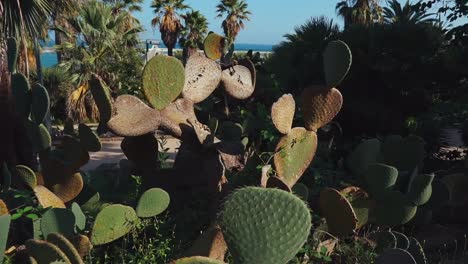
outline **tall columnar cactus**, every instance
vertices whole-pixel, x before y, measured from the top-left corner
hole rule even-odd
[[[274,189],[267,189],[255,187],[248,187],[236,191],[227,199],[219,216],[219,222],[230,252],[234,259],[234,263],[286,263],[294,257],[306,240],[309,234],[311,226],[311,215],[307,206],[301,199],[285,191]]]

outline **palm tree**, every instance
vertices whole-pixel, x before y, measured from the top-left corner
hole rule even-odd
[[[222,27],[225,34],[228,39],[228,47],[234,42],[241,29],[245,27],[244,21],[249,21],[250,19],[249,17],[252,13],[248,9],[248,4],[243,0],[222,0],[217,6],[217,17],[222,18],[226,13],[226,17],[222,23]]]
[[[413,24],[431,24],[438,21],[433,17],[433,14],[427,13],[423,10],[418,10],[407,0],[403,7],[401,5],[397,0],[388,1],[388,6],[383,9],[385,23],[392,24],[400,24],[404,25]]]
[[[143,0],[104,0],[105,4],[106,3],[112,4],[114,13],[118,13],[124,10],[131,12],[141,12],[142,10],[141,5],[143,2]]]
[[[382,9],[379,4],[380,0],[343,0],[336,5],[336,10],[338,15],[344,19],[345,28],[353,24],[370,25],[376,22],[382,22]]]
[[[201,48],[203,44],[203,41],[208,31],[208,23],[206,17],[198,11],[193,11],[193,10],[181,16],[184,20],[185,24],[183,29],[181,33],[182,36],[180,40],[180,44],[184,49],[184,57],[187,58],[193,54],[197,52],[198,48]]]
[[[71,42],[71,39],[64,39],[67,37],[61,31],[72,31],[72,26],[67,22],[70,18],[78,16],[82,5],[85,0],[77,0],[73,1],[65,0],[55,0],[52,15],[52,28],[54,29],[55,37],[55,45],[59,46],[64,42]],[[57,56],[57,60],[60,64],[64,58],[64,54],[61,52],[56,52]]]
[[[179,37],[179,35],[182,29],[182,25],[180,20],[181,14],[177,13],[190,7],[184,3],[184,0],[153,0],[150,7],[154,9],[155,16],[151,22],[152,26],[156,28],[159,24],[162,40],[168,49],[168,55],[173,57],[173,49],[175,46]]]

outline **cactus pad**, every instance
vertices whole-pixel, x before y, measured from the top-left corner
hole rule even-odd
[[[168,193],[162,189],[158,188],[153,188],[143,193],[139,200],[136,208],[136,212],[138,217],[153,217],[158,215],[165,211],[169,205],[170,201],[170,198]]]
[[[1,199],[0,200],[0,216],[5,215],[9,213],[9,210],[5,202]]]
[[[222,72],[222,82],[226,92],[234,98],[242,100],[246,99],[252,95],[255,89],[255,85],[251,71],[246,67],[242,65],[236,65],[227,69]]]
[[[226,39],[223,37],[215,33],[211,33],[205,38],[204,43],[204,50],[206,55],[209,59],[216,60],[220,59],[223,55],[226,43]]]
[[[417,264],[425,264],[427,263],[427,259],[424,251],[422,246],[421,245],[418,240],[417,241],[414,237],[410,237],[409,239],[409,243],[408,252],[412,255],[415,260]]]
[[[214,143],[214,136],[211,131],[209,127],[194,119],[189,119],[188,121],[192,126],[197,137],[199,143],[204,146],[208,146]]]
[[[66,203],[72,200],[77,197],[82,190],[84,185],[83,179],[80,173],[76,173],[70,176],[66,176],[67,180],[63,182],[52,186],[51,189],[53,193],[63,201]]]
[[[316,86],[312,86],[304,89],[302,95],[302,109],[306,128],[311,131],[316,131],[321,127],[332,121],[341,109],[343,102],[343,98],[341,94],[336,88],[328,89],[324,87]]]
[[[35,126],[28,130],[29,133],[33,144],[33,150],[36,152],[41,152],[51,148],[52,144],[52,139],[47,128],[42,124],[38,125],[40,126]]]
[[[75,223],[78,230],[84,230],[86,225],[86,216],[81,209],[81,207],[75,202],[74,202],[71,207],[71,210],[75,217]]]
[[[58,208],[66,208],[66,207],[63,201],[59,198],[52,192],[50,190],[43,186],[37,185],[34,189],[35,196],[37,197],[39,204],[45,208],[49,207]]]
[[[211,258],[199,256],[195,256],[193,257],[189,257],[176,260],[170,263],[171,264],[225,264],[224,262],[216,260]]]
[[[70,241],[74,246],[79,254],[81,258],[83,258],[88,255],[93,246],[92,245],[88,237],[84,235],[75,235]]]
[[[71,242],[64,236],[58,233],[50,233],[47,237],[47,242],[51,243],[55,245],[67,256],[70,261],[71,264],[82,264],[83,262],[80,255],[79,254]]]
[[[112,118],[107,124],[112,131],[118,135],[123,136],[140,136],[157,130],[161,121],[160,113],[157,111],[147,106],[146,104],[136,97],[129,95],[120,95],[114,103],[114,112]]]
[[[279,178],[275,176],[271,177],[269,177],[266,184],[266,188],[274,188],[289,192],[291,192],[291,188],[283,181]]]
[[[397,135],[392,136],[388,136],[384,141],[382,145],[382,151],[384,159],[386,164],[393,166],[397,168],[401,171],[411,171],[417,166],[424,160],[425,152],[425,144],[423,139],[417,136],[410,136],[403,138]]]
[[[37,181],[35,173],[29,168],[25,166],[21,165],[17,165],[15,171],[16,171],[16,175],[21,179],[24,184],[30,188],[33,189],[37,186]]]
[[[31,90],[31,112],[33,120],[36,124],[42,124],[49,110],[50,104],[50,100],[49,95],[46,89],[43,85],[39,84],[34,84]]]
[[[218,85],[221,80],[221,73],[222,73],[220,65],[214,61],[207,58],[203,55],[199,54],[193,54],[188,60],[185,69],[185,84],[182,93],[183,97],[190,100],[195,103],[201,102],[211,95]]]
[[[376,163],[369,166],[364,174],[364,178],[369,190],[372,195],[377,197],[381,195],[384,191],[392,189],[396,182],[398,177],[398,170],[392,166],[388,166],[383,164]]]
[[[358,187],[348,187],[340,191],[340,192],[349,202],[352,206],[355,213],[358,221],[357,226],[357,230],[366,224],[367,224],[369,216],[369,212],[374,205],[374,201],[370,200],[368,195],[365,191]]]
[[[294,97],[290,94],[285,94],[274,103],[271,110],[271,115],[273,123],[280,133],[284,134],[288,134],[291,130],[292,125],[296,107]]]
[[[321,191],[320,196],[319,203],[321,211],[327,222],[328,232],[336,236],[346,236],[352,234],[357,227],[358,220],[352,206],[349,202],[341,193],[334,189],[327,188]]]
[[[217,226],[211,226],[201,234],[184,255],[188,257],[191,256],[204,256],[212,259],[219,260],[224,260],[227,250],[227,246],[222,233],[221,229]]]
[[[78,129],[80,142],[85,149],[90,152],[95,152],[100,151],[102,146],[98,136],[91,128],[86,125],[82,123],[81,125],[80,123]]]
[[[5,249],[7,245],[8,236],[10,228],[11,218],[12,217],[8,214],[4,215],[0,215],[0,263],[3,263],[4,253]]]
[[[172,135],[175,137],[180,138],[192,137],[194,132],[192,127],[187,120],[192,119],[197,119],[194,109],[194,104],[189,100],[182,98],[181,97],[161,111],[162,117],[161,122],[161,126]]]
[[[307,130],[303,128],[293,128],[290,133],[282,137],[278,143],[275,151],[274,160],[275,167],[279,178],[280,178],[290,187],[294,185],[299,179],[308,167],[310,164],[315,154],[317,147],[317,137],[316,133]]]
[[[405,234],[398,232],[392,231],[396,239],[397,243],[396,248],[399,248],[404,250],[408,250],[409,246],[410,246],[410,242],[408,238]]]
[[[56,246],[51,243],[45,241],[29,239],[25,242],[26,248],[27,253],[32,257],[39,263],[52,263],[58,261],[65,263],[70,263],[70,261],[66,255]]]
[[[408,222],[416,215],[417,207],[413,205],[405,195],[398,191],[385,191],[379,199],[378,203],[373,212],[373,216],[375,217],[375,222],[382,225],[387,225],[391,226],[404,224]]]
[[[296,183],[293,187],[291,191],[303,200],[307,202],[308,200],[309,194],[309,190],[307,186],[305,184],[301,183]]]
[[[411,183],[410,188],[408,194],[410,201],[414,204],[418,206],[422,205],[428,202],[432,194],[432,182],[434,178],[434,175],[419,175],[415,177]]]
[[[257,76],[256,75],[256,69],[254,64],[250,59],[246,58],[245,58],[238,61],[238,65],[244,66],[245,67],[250,70],[252,81],[252,83],[255,90]],[[232,46],[234,46],[233,44]]]
[[[102,78],[95,74],[93,74],[89,82],[91,92],[95,102],[98,108],[100,116],[100,123],[106,124],[110,120],[112,113],[112,105],[110,92],[110,88],[107,86]]]
[[[30,86],[28,81],[26,77],[19,73],[14,73],[11,77],[11,81],[12,93],[15,99],[16,110],[19,115],[24,118],[28,118],[31,110],[31,101]]]
[[[41,219],[41,231],[44,237],[46,237],[52,233],[59,233],[68,237],[74,236],[75,224],[75,217],[72,211],[67,209],[57,208],[53,208],[44,213]]]
[[[398,242],[396,237],[394,233],[390,231],[378,231],[376,232],[372,232],[368,237],[376,243],[376,252],[380,253],[388,249],[391,249],[396,248]]]
[[[401,264],[417,264],[415,260],[412,256],[408,251],[396,248],[392,249],[388,249],[383,252],[377,258],[375,262],[377,264],[392,264],[396,263]]]
[[[144,69],[143,76],[143,89],[146,97],[153,107],[159,110],[163,109],[175,100],[180,94],[184,86],[185,78],[183,65],[179,60],[173,57],[162,55],[157,55],[148,61]]]
[[[369,165],[377,163],[377,158],[380,152],[381,144],[378,139],[370,139],[362,142],[350,153],[346,160],[346,164],[353,174],[359,177],[362,177]]]
[[[324,70],[326,83],[328,87],[335,87],[340,84],[347,74],[351,66],[352,62],[352,54],[350,49],[347,44],[342,41],[331,41],[327,46],[323,54]]]
[[[17,60],[19,52],[18,45],[18,44],[15,38],[10,38],[7,38],[7,53],[8,65],[8,69],[10,73],[14,73],[16,70]],[[0,262],[1,264],[1,260]]]
[[[286,263],[294,257],[306,241],[310,233],[311,223],[311,215],[309,210],[305,203],[299,198],[287,192],[275,189],[268,189],[256,187],[247,187],[233,192],[227,199],[219,216],[219,222],[230,252],[234,259],[234,263],[262,263],[281,264]]]
[[[117,204],[113,205],[110,205],[104,208],[97,216],[94,223],[92,230],[91,241],[93,245],[100,245],[108,243],[118,239],[125,235],[133,229],[137,220],[138,220],[136,213],[133,208],[122,205]]]

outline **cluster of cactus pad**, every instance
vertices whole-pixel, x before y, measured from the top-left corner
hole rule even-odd
[[[379,255],[377,258],[375,263],[381,264],[392,263],[417,264],[424,264],[428,262],[423,248],[417,239],[413,237],[408,237],[402,233],[393,231],[379,231],[369,234],[369,238],[375,242],[376,246],[376,251]]]

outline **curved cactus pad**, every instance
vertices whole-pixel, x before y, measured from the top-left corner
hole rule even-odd
[[[143,89],[147,99],[153,107],[159,110],[163,109],[176,99],[180,94],[184,86],[185,78],[183,65],[177,58],[163,55],[157,55],[147,62],[143,72]]]
[[[328,232],[336,236],[346,236],[351,234],[357,227],[358,220],[352,206],[349,202],[341,193],[334,189],[328,188],[321,191],[320,196],[319,203],[321,211],[326,220],[328,228]]]
[[[70,263],[70,261],[66,255],[56,246],[51,243],[44,241],[40,240],[36,240],[30,239],[25,242],[26,248],[26,252],[38,262],[36,263],[53,263],[57,261],[64,263]]]
[[[400,248],[401,249],[406,250],[409,248],[410,242],[408,238],[405,234],[398,232],[392,231],[397,241],[397,243],[396,248]]]
[[[102,146],[98,136],[97,135],[91,128],[84,124],[79,124],[79,129],[78,127],[80,142],[85,149],[91,152],[95,152],[100,151]]]
[[[387,190],[391,190],[395,184],[397,180],[398,176],[398,170],[394,167],[383,164],[376,163],[369,166],[364,174],[364,178],[367,185],[371,194],[377,197],[383,194]]]
[[[225,264],[224,262],[216,260],[211,258],[198,256],[193,256],[195,257],[189,257],[176,260],[170,263],[171,264]]]
[[[427,259],[424,251],[422,246],[421,245],[418,240],[417,241],[414,237],[410,237],[409,239],[409,243],[408,252],[412,255],[415,260],[417,264],[425,264],[427,263]]]
[[[404,250],[396,248],[394,249],[389,249],[385,250],[382,254],[378,256],[375,262],[377,264],[396,264],[394,263],[403,264],[417,264],[415,260],[410,253],[405,250]]]
[[[197,103],[201,102],[211,95],[217,87],[221,80],[221,73],[222,73],[220,65],[214,61],[207,58],[203,55],[199,54],[193,54],[188,60],[185,69],[185,84],[182,93],[183,97]]]
[[[8,236],[10,228],[11,218],[12,217],[8,214],[4,215],[0,215],[0,263],[2,263],[4,256],[3,252],[4,252],[7,245]]]
[[[238,65],[244,66],[249,69],[249,70],[251,74],[252,82],[254,89],[255,89],[257,77],[256,73],[256,69],[254,64],[250,59],[246,58],[245,58],[238,61]]]
[[[271,110],[271,115],[273,123],[280,133],[284,134],[288,134],[291,130],[292,125],[296,107],[294,97],[290,94],[285,94],[274,103]]]
[[[84,230],[86,225],[86,216],[83,212],[80,206],[75,202],[74,202],[71,207],[71,210],[73,214],[75,217],[75,223],[78,230]]]
[[[299,179],[308,167],[310,164],[315,154],[317,147],[317,137],[316,133],[307,130],[303,128],[293,128],[290,133],[282,137],[278,143],[275,151],[274,160],[275,167],[279,178],[280,178],[290,187],[294,185]]]
[[[21,165],[17,165],[15,169],[16,173],[16,174],[22,181],[25,184],[30,188],[33,189],[37,186],[37,181],[35,173],[29,168],[26,166]]]
[[[377,162],[377,158],[380,152],[381,144],[378,139],[370,139],[364,141],[357,146],[349,155],[346,160],[347,167],[352,171],[352,173],[358,177],[362,177],[365,171],[367,170],[368,166]]]
[[[31,110],[31,100],[30,87],[29,83],[27,79],[23,74],[19,73],[15,73],[11,75],[11,85],[12,93],[14,97],[16,110],[20,116],[24,118],[28,118]]]
[[[212,225],[199,236],[188,250],[188,251],[184,253],[184,256],[203,256],[218,260],[224,260],[227,250],[227,246],[222,233],[221,229],[217,226]]]
[[[5,215],[9,213],[9,210],[7,206],[3,200],[1,198],[0,200],[0,216]]]
[[[340,84],[347,74],[351,66],[352,62],[352,54],[350,49],[347,44],[342,41],[331,41],[327,46],[323,54],[324,67],[325,77],[326,83],[328,87],[335,87]]]
[[[422,205],[428,202],[432,194],[432,184],[434,177],[434,175],[419,175],[415,177],[411,183],[408,195],[409,198],[412,203],[418,206]]]
[[[110,120],[112,113],[112,105],[109,87],[105,83],[97,74],[93,74],[89,82],[92,95],[97,106],[99,111],[100,117],[100,122],[105,124]]]
[[[92,245],[88,237],[83,235],[75,235],[71,240],[72,243],[78,252],[82,259],[83,258],[89,253],[93,246]]]
[[[83,262],[80,255],[79,254],[73,245],[66,237],[61,234],[57,233],[50,233],[47,237],[47,241],[57,246],[67,257],[70,261],[71,264],[82,264]]]
[[[39,204],[43,206],[45,208],[49,207],[58,208],[66,208],[66,207],[63,201],[59,198],[52,192],[50,190],[43,186],[37,185],[34,189],[35,196],[37,197]]]
[[[36,124],[40,124],[44,122],[45,117],[49,110],[50,104],[50,100],[49,95],[46,89],[43,85],[39,84],[34,84],[31,90],[32,95],[31,96],[31,100],[32,104],[31,107],[31,112],[33,119]]]
[[[357,226],[357,230],[366,224],[367,224],[369,216],[369,212],[374,205],[374,201],[369,199],[369,195],[365,191],[358,187],[348,187],[340,191],[340,192],[350,203],[356,215],[358,221]]]
[[[281,264],[286,263],[294,257],[306,241],[310,233],[311,223],[311,215],[309,209],[303,201],[294,195],[284,191],[276,189],[268,189],[256,187],[247,187],[236,191],[231,194],[226,201],[219,217],[219,222],[230,252],[234,259],[234,263],[260,263]]]
[[[42,235],[45,237],[52,233],[59,233],[68,237],[74,236],[75,224],[75,217],[72,211],[67,209],[57,208],[52,208],[45,213],[42,217],[41,222],[41,227]]]
[[[66,176],[67,179],[61,183],[52,186],[51,188],[52,192],[64,202],[66,203],[72,200],[78,196],[82,190],[84,185],[83,179],[80,173],[76,173],[70,176]]]
[[[175,137],[180,138],[192,137],[194,132],[192,127],[188,121],[189,119],[197,120],[194,109],[194,105],[192,101],[183,98],[179,98],[161,111],[161,124],[162,128],[169,132],[169,133]]]
[[[139,200],[136,208],[136,212],[138,217],[153,217],[158,215],[165,211],[169,205],[170,201],[170,198],[168,193],[162,189],[158,188],[155,188],[148,190],[143,194]]]
[[[417,166],[424,160],[425,152],[425,143],[423,139],[417,136],[410,136],[403,138],[397,134],[392,136],[388,136],[384,141],[382,145],[382,151],[384,159],[386,164],[393,166],[397,168],[401,171],[411,171]]]
[[[215,33],[211,33],[205,38],[204,43],[204,50],[206,55],[209,59],[216,60],[220,59],[223,55],[226,43],[226,39],[222,36]]]
[[[130,232],[133,227],[138,219],[136,213],[133,208],[122,205],[116,204],[114,205],[110,205],[104,208],[97,216],[94,223],[92,230],[91,241],[93,245],[100,245],[108,243],[118,239]]]
[[[397,244],[397,239],[394,233],[390,231],[376,231],[378,232],[373,232],[369,234],[369,238],[375,242],[376,244],[376,252],[380,253],[387,249],[391,249],[396,248]]]
[[[375,222],[382,225],[388,225],[392,226],[397,225],[401,225],[409,222],[415,215],[417,211],[417,207],[413,205],[405,195],[398,191],[387,191],[378,199],[380,199],[377,204],[373,213],[375,218]]]
[[[255,89],[253,81],[253,77],[251,71],[247,67],[240,65],[236,65],[227,69],[222,72],[222,81],[225,91],[231,96],[237,99],[246,99],[252,95]]]
[[[129,95],[120,95],[114,103],[114,112],[112,118],[107,124],[112,131],[118,135],[123,136],[140,136],[157,130],[161,121],[160,112],[149,107],[137,97]]]
[[[302,109],[304,117],[305,126],[308,130],[315,131],[321,127],[332,121],[341,109],[343,103],[343,99],[342,94],[336,88],[328,89],[324,87],[316,86],[312,86],[304,89],[302,95]]]

